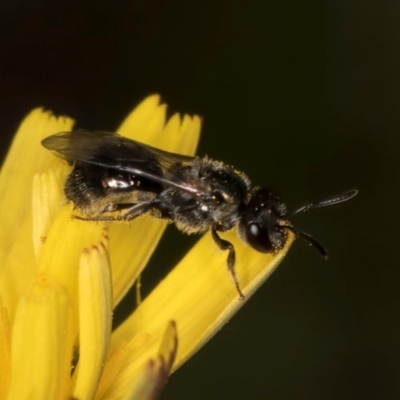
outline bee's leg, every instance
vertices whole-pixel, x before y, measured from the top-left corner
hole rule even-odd
[[[101,209],[99,211],[98,215],[99,215],[112,212],[120,211],[124,210],[129,209],[134,206],[138,204],[136,203],[127,203],[119,204],[111,203],[109,204],[108,204]]]
[[[111,215],[99,215],[92,217],[85,218],[87,217],[74,216],[74,218],[82,220],[93,221],[130,221],[142,215],[147,213],[153,209],[158,207],[158,200],[152,200],[152,201],[136,204],[131,205],[120,215],[115,216]]]
[[[136,218],[153,210],[159,208],[159,200],[156,199],[151,201],[133,205],[133,206],[129,208],[120,216],[119,220],[130,221],[136,219]]]
[[[239,282],[234,268],[235,264],[235,259],[236,259],[234,246],[229,241],[225,240],[220,237],[215,229],[212,229],[211,231],[213,239],[217,245],[221,250],[228,251],[227,263],[228,269],[236,288],[241,300],[244,300],[245,298],[240,288]]]

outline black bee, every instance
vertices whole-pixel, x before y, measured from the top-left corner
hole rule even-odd
[[[230,242],[221,238],[218,232],[225,232],[237,226],[240,237],[255,250],[264,253],[273,253],[283,248],[286,242],[289,230],[303,238],[318,249],[324,257],[328,257],[326,250],[310,236],[294,228],[288,219],[287,207],[275,193],[264,187],[251,187],[249,178],[242,172],[232,167],[206,157],[192,157],[168,152],[122,137],[115,133],[80,130],[72,132],[62,132],[42,140],[42,145],[74,165],[65,183],[65,195],[86,217],[81,219],[97,221],[129,221],[146,214],[173,222],[178,229],[188,234],[205,232],[211,230],[212,237],[219,248],[228,252],[227,266],[240,297],[244,299],[235,271],[235,248]],[[350,199],[358,193],[355,189],[342,195],[322,202],[305,206],[290,215],[312,209],[339,203]]]

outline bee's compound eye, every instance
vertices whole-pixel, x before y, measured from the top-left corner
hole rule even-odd
[[[267,229],[259,224],[258,223],[252,222],[247,225],[246,230],[246,238],[248,243],[252,247],[257,251],[264,253],[268,253],[273,251],[273,247]]]

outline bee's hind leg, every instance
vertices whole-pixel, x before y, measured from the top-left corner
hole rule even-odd
[[[110,204],[103,208],[97,216],[87,217],[73,216],[73,218],[82,220],[91,221],[130,221],[135,219],[140,216],[158,208],[158,200],[152,200],[152,201],[135,204]],[[124,210],[122,214],[116,215],[103,215],[104,213],[111,212],[115,212],[120,210]]]

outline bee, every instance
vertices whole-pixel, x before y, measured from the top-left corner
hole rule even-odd
[[[290,216],[313,209],[328,206],[346,201],[357,195],[357,190],[351,190],[343,194],[321,202],[305,205],[289,215],[286,205],[273,191],[264,187],[252,186],[247,175],[233,167],[206,157],[194,157],[167,152],[136,141],[125,138],[116,133],[101,131],[78,130],[71,132],[63,132],[48,137],[42,141],[42,145],[73,165],[72,171],[67,178],[64,189],[66,198],[86,216],[77,218],[93,221],[131,221],[145,214],[174,223],[179,230],[187,234],[200,234],[210,230],[213,240],[220,249],[227,252],[227,267],[240,298],[244,299],[235,270],[235,250],[233,244],[220,237],[220,232],[226,232],[237,226],[240,238],[255,250],[262,253],[275,253],[283,248],[287,240],[289,231],[304,239],[312,245],[327,259],[326,249],[309,235],[294,228],[289,220]]]

